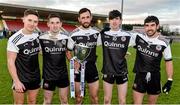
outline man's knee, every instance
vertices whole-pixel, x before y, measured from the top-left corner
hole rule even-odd
[[[76,95],[76,104],[81,104],[82,102],[82,97],[80,95]]]
[[[126,104],[126,98],[122,98],[124,99],[119,99],[119,104]]]
[[[36,104],[36,98],[29,98],[27,101],[28,104]]]
[[[98,96],[96,95],[92,96],[91,97],[92,104],[98,104]]]
[[[60,98],[61,104],[68,104],[68,100],[67,96],[61,96]]]
[[[111,102],[111,98],[109,97],[104,97],[104,104],[110,104]]]

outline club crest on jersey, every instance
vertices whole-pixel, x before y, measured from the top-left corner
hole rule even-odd
[[[97,39],[97,34],[94,34],[94,38]]]
[[[122,36],[121,39],[121,41],[124,41],[122,42],[126,41],[126,37],[124,36]]]
[[[66,40],[64,38],[62,41],[63,46],[64,45],[66,44]]]
[[[118,38],[114,36],[113,39],[113,41],[116,41],[117,39]]]
[[[161,45],[157,45],[156,48],[157,51],[160,51],[162,49]]]

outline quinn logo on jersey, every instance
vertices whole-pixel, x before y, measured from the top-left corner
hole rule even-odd
[[[45,52],[50,53],[54,52],[58,52],[65,51],[67,49],[65,48],[58,48],[54,47],[50,48],[48,47],[46,47],[44,48]]]
[[[153,57],[158,57],[159,54],[155,52],[151,51],[146,48],[142,48],[139,44],[137,47],[138,51],[142,52],[148,55],[155,56]]]
[[[121,48],[125,48],[125,45],[124,44],[112,42],[104,41],[104,46],[108,47]]]
[[[97,43],[98,42],[89,42],[85,43],[79,43],[79,45],[81,45],[91,47],[93,48]]]
[[[30,49],[26,49],[22,52],[25,54],[29,55],[33,54],[37,54],[39,52],[40,48],[38,47]]]

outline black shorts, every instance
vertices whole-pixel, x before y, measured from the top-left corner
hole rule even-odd
[[[161,93],[161,86],[160,81],[161,75],[160,77],[160,72],[154,72],[156,73],[151,73],[151,77],[150,81],[147,82],[146,78],[145,80],[146,76],[147,73],[136,73],[134,82],[133,87],[134,90],[141,93],[145,93],[147,92],[149,94],[153,95],[157,95]]]
[[[40,85],[41,81],[39,80],[35,81],[29,82],[22,82],[25,87],[24,93],[25,92],[28,90],[34,90],[40,88]],[[12,88],[14,91],[15,89],[14,82]]]
[[[115,84],[114,83],[116,80],[116,84],[119,84],[117,85],[122,84],[128,81],[128,74],[120,76],[116,76],[112,75],[103,74],[103,79],[106,83],[107,82],[111,84]]]
[[[85,76],[85,81],[87,81],[87,83],[92,83],[98,80],[99,80],[97,68],[95,63],[89,62],[86,63]],[[80,72],[77,74],[75,74],[75,80],[76,82],[80,82]]]
[[[60,88],[64,88],[69,86],[69,80],[68,75],[66,76],[65,77],[58,80],[45,80],[44,78],[43,83],[43,89],[47,90],[54,91],[56,87]]]

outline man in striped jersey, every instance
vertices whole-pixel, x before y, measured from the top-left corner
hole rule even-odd
[[[22,104],[24,103],[24,99],[25,91],[27,94],[27,103],[30,104],[35,104],[36,102],[36,96],[37,96],[40,85],[40,73],[38,59],[38,53],[40,49],[39,45],[38,34],[39,33],[34,33],[34,31],[36,28],[38,24],[38,18],[39,16],[37,11],[35,10],[29,9],[24,12],[23,23],[24,23],[24,27],[16,33],[9,38],[7,46],[7,56],[8,66],[9,72],[11,76],[13,81],[13,85],[12,85],[14,100],[14,104]]]

